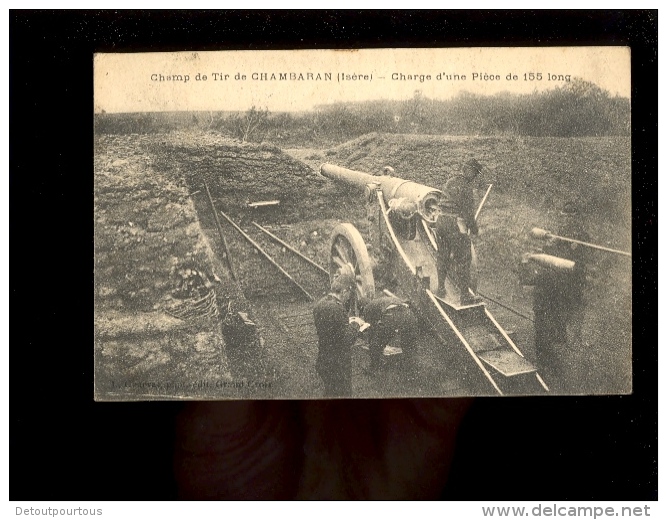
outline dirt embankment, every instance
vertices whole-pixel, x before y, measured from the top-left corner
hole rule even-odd
[[[319,163],[313,166],[311,161],[307,163],[295,158],[270,144],[243,143],[214,133],[201,133],[197,134],[175,133],[167,136],[150,150],[158,162],[155,166],[166,172],[174,172],[186,179],[193,191],[203,189],[203,181],[208,184],[214,198],[226,212],[244,220],[249,214],[245,205],[249,202],[280,200],[279,206],[262,215],[264,219],[274,220],[280,223],[292,223],[314,218],[335,218],[357,205],[353,191],[340,189],[318,174]]]
[[[243,293],[278,294],[289,289],[279,276],[265,275],[268,265],[227,226],[226,232],[239,282],[234,282],[223,262],[217,232],[204,185],[206,181],[217,206],[247,226],[254,216],[263,223],[304,221],[313,210],[308,202],[319,201],[324,209],[327,197],[318,197],[318,189],[327,190],[326,183],[312,169],[270,145],[245,144],[216,135],[175,133],[161,136],[100,136],[96,142],[95,167],[95,311],[96,391],[99,398],[146,398],[173,395],[204,396],[241,395],[244,391],[234,386],[215,388],[215,383],[250,381],[260,385],[274,369],[267,367],[261,338],[255,336],[253,345],[241,345],[239,338],[221,335],[220,321],[231,301],[233,313],[245,312],[252,321],[254,312]],[[206,289],[213,291],[219,315],[195,316]],[[279,200],[281,204],[267,213],[248,212],[246,201]],[[299,243],[319,243],[319,236],[310,229]],[[175,318],[173,311],[189,303],[185,310],[186,319]],[[261,397],[255,389],[249,395]]]
[[[352,190],[341,189],[317,173],[319,163],[315,168],[269,144],[242,143],[215,133],[202,133],[196,134],[174,133],[163,137],[151,147],[151,155],[156,161],[155,166],[172,178],[183,178],[189,188],[202,225],[208,232],[212,242],[217,242],[217,230],[206,192],[205,183],[209,188],[216,207],[234,220],[251,235],[258,232],[251,224],[253,220],[271,229],[303,253],[324,265],[328,264],[328,240],[335,223],[359,212],[358,194]],[[246,296],[279,294],[291,291],[290,286],[221,218],[232,253],[232,260],[238,275],[239,282]],[[254,210],[248,207],[247,202],[279,201],[278,205]]]
[[[94,185],[94,287],[96,370],[96,395],[100,398],[147,398],[178,393],[207,395],[206,388],[201,392],[190,387],[201,379],[227,381],[229,375],[217,313],[217,305],[235,291],[234,287],[213,265],[214,258],[210,247],[200,228],[196,213],[185,186],[176,179],[166,177],[153,167],[153,158],[147,153],[139,136],[102,136],[96,142]]]

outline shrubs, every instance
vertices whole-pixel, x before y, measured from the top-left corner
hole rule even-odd
[[[322,146],[336,144],[371,132],[408,134],[564,137],[597,136],[626,136],[630,134],[630,102],[628,98],[613,97],[592,83],[577,78],[561,87],[525,95],[503,93],[492,96],[480,96],[465,92],[449,100],[437,100],[426,98],[418,90],[410,100],[379,100],[354,103],[335,103],[316,107],[313,111],[297,113],[271,113],[266,109],[252,107],[244,112],[202,112],[111,114],[95,114],[95,132],[106,134],[142,134],[166,132],[176,129],[213,130],[238,139],[243,142],[272,142],[282,147],[296,147],[311,143]]]

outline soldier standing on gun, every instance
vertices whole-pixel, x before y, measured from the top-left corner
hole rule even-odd
[[[478,230],[475,218],[475,206],[473,192],[473,186],[476,179],[482,170],[482,166],[476,159],[471,159],[464,164],[461,173],[456,174],[448,180],[443,189],[443,197],[439,205],[441,213],[438,218],[436,224],[438,251],[438,275],[441,291],[444,290],[444,280],[447,275],[460,292],[462,306],[478,302],[479,298],[470,294],[469,290],[471,283],[470,270],[472,258],[470,235],[477,235]]]
[[[338,397],[351,396],[352,392],[351,383],[351,348],[357,337],[359,329],[359,322],[350,322],[347,310],[355,290],[355,278],[351,270],[343,268],[332,282],[330,293],[317,302],[313,310],[314,321],[318,337],[318,354],[316,364],[316,371],[324,383],[324,397]]]

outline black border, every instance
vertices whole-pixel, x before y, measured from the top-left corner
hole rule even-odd
[[[10,142],[11,234],[15,260],[10,292],[15,317],[10,354],[10,500],[168,500],[176,497],[171,465],[173,418],[181,406],[176,403],[95,404],[92,400],[91,256],[92,240],[90,171],[92,166],[92,52],[119,52],[230,49],[565,45],[630,45],[632,54],[633,170],[633,338],[634,395],[601,397],[477,399],[462,428],[451,479],[442,496],[454,500],[512,500],[547,499],[657,500],[657,349],[653,317],[657,314],[657,10],[433,11],[36,11],[14,10],[10,12]],[[478,450],[491,436],[504,446],[504,456],[496,461]]]

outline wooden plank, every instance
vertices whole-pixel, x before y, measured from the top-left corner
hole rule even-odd
[[[214,216],[217,229],[220,237],[223,250],[223,258],[226,263],[233,280],[237,280],[236,274],[234,270],[230,255],[230,251],[225,237],[222,228],[209,188],[206,182],[204,182],[204,185],[208,198]]]
[[[426,294],[431,300],[439,313],[445,320],[451,329],[457,336],[461,342],[461,343],[468,352],[485,376],[501,397],[504,394],[491,375],[486,369],[480,359],[469,344],[439,303],[440,299],[435,296],[430,290],[425,290]]]
[[[247,205],[248,208],[255,208],[268,207],[277,205],[281,204],[279,200],[271,200],[269,201],[248,202]]]
[[[278,243],[307,262],[312,265],[325,275],[329,276],[329,272],[311,259],[307,257],[278,237],[257,223],[253,221],[252,224],[261,231]]]
[[[441,302],[445,304],[453,309],[458,311],[477,307],[481,307],[486,306],[484,302],[480,300],[479,302],[467,305],[462,305],[456,304],[440,297],[436,295],[434,296]]]
[[[314,301],[316,299],[311,295],[286,271],[256,242],[248,235],[228,216],[223,211],[219,211],[220,215],[224,218],[264,257],[286,278],[302,292],[307,296],[310,301]]]
[[[523,374],[536,372],[536,368],[523,357],[519,355],[514,351],[498,349],[477,353],[478,357],[487,364],[506,377],[510,377]]]

